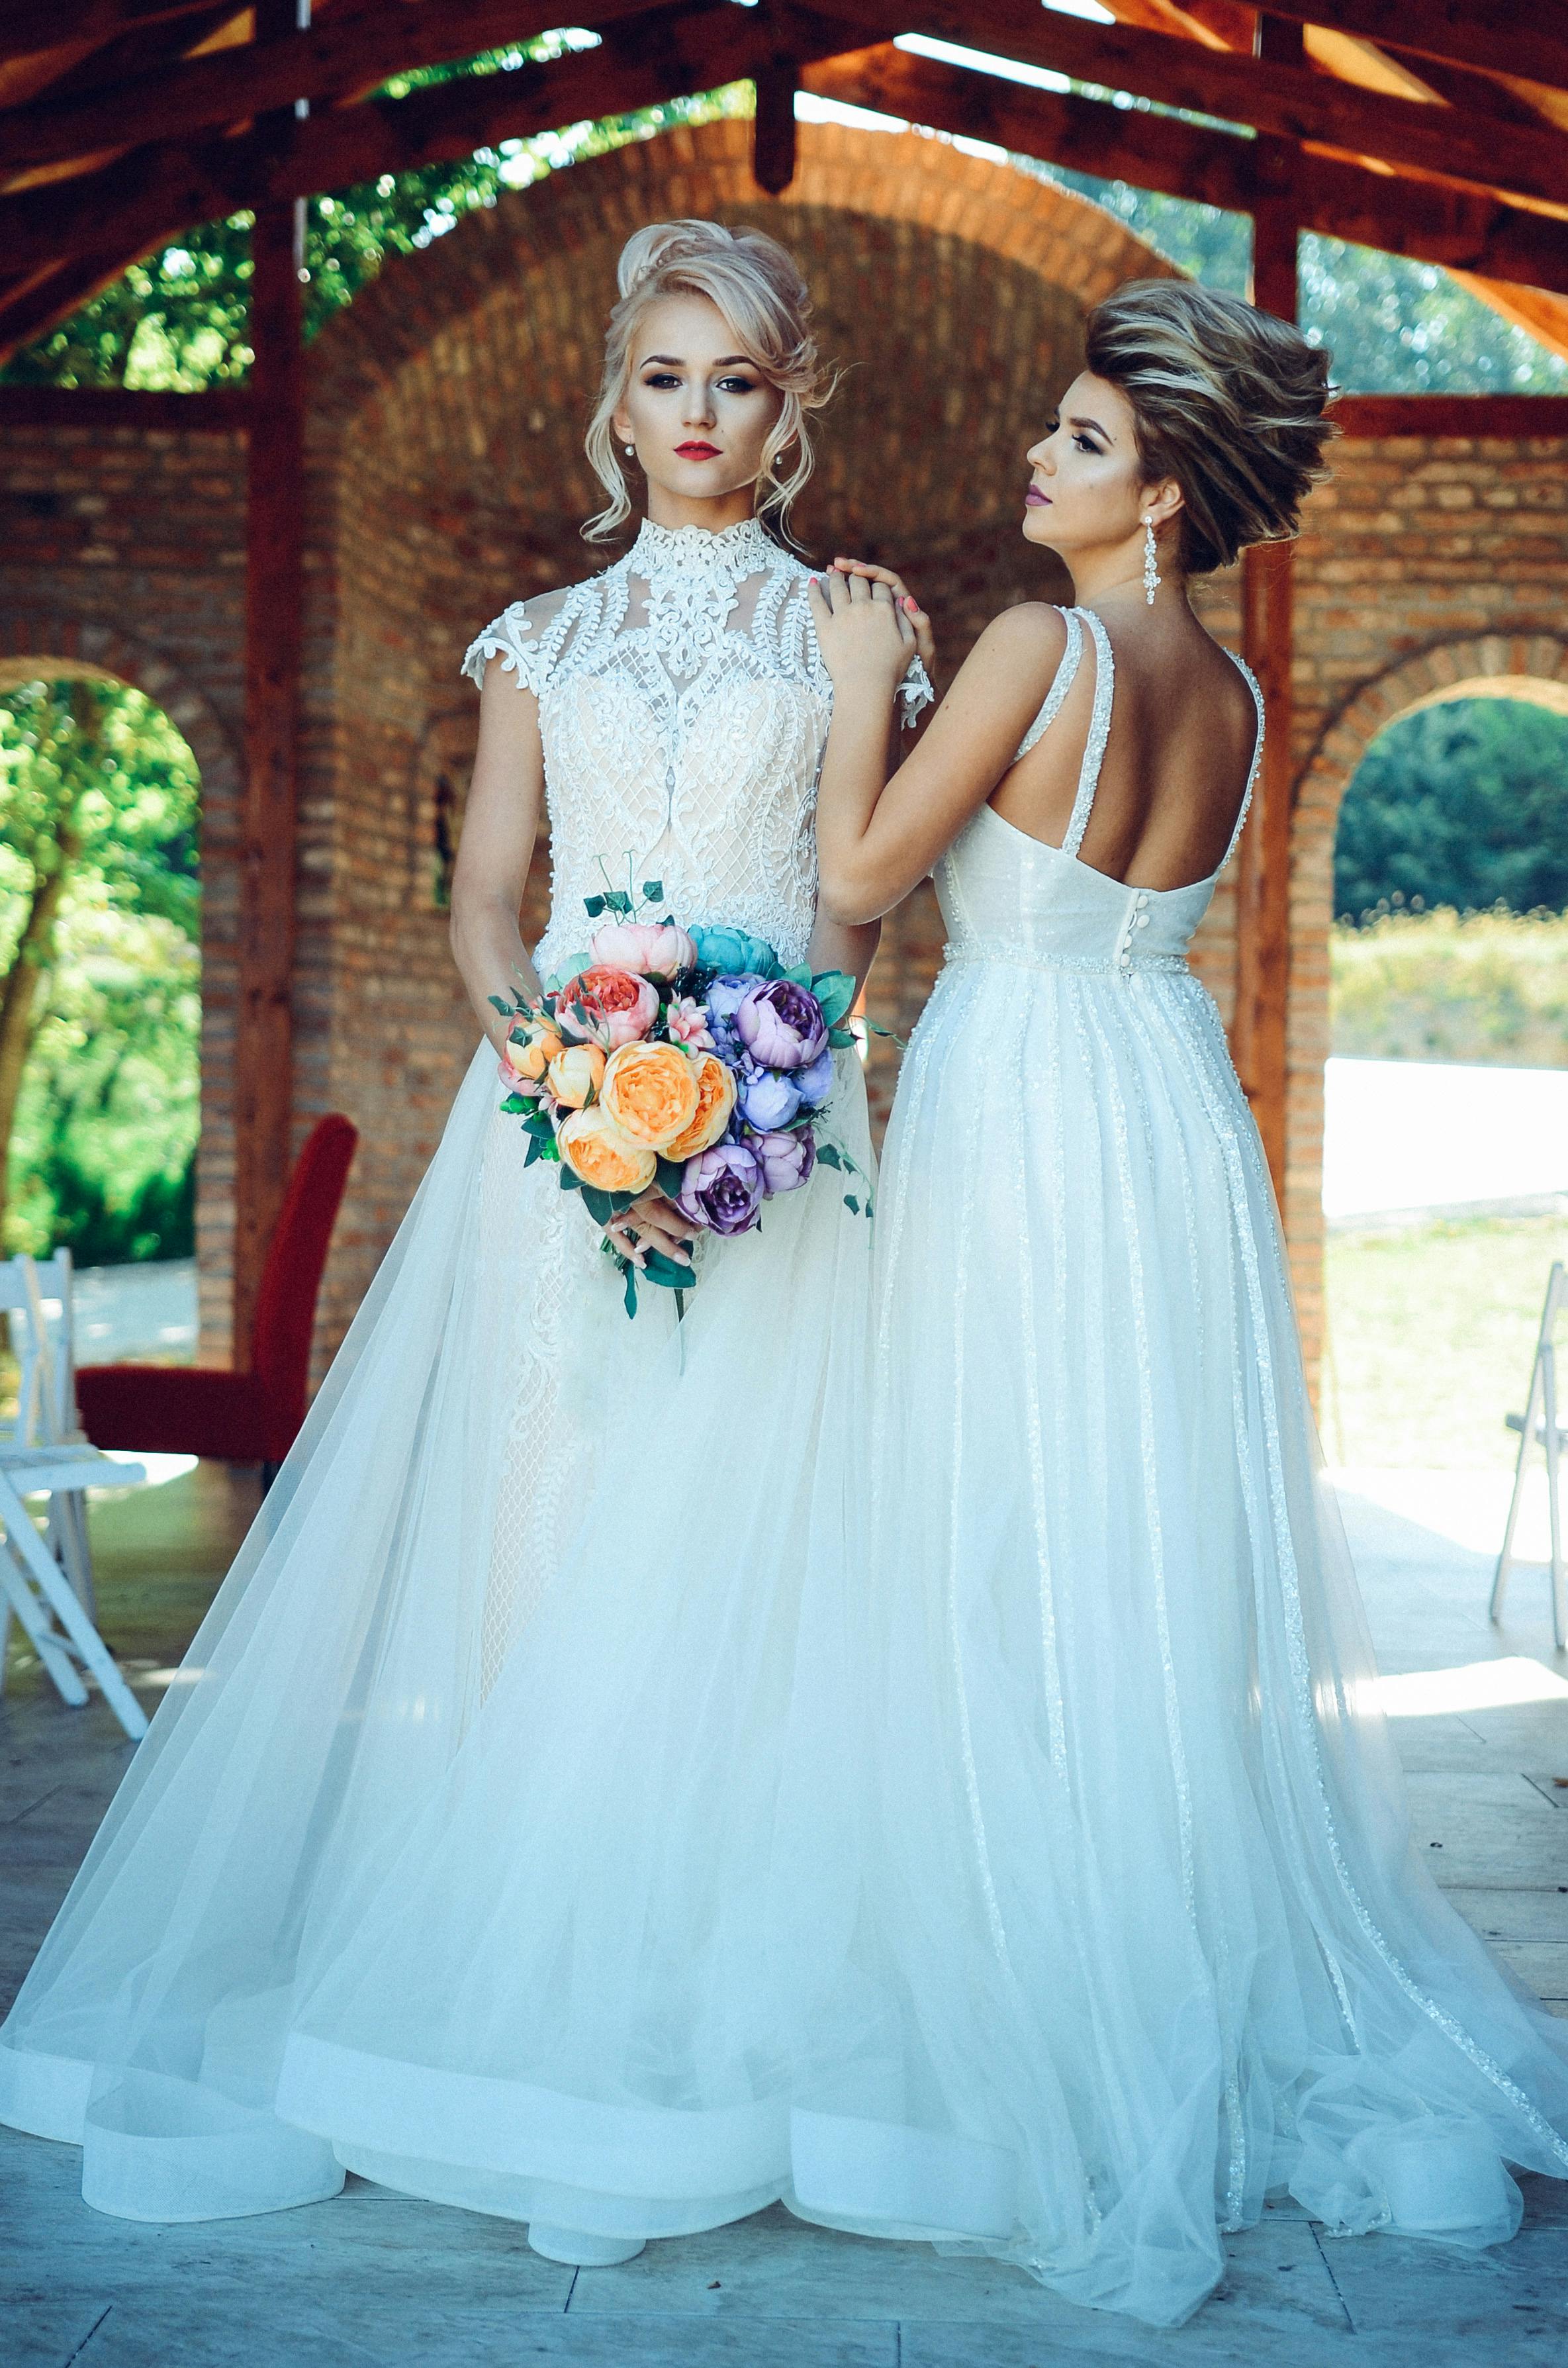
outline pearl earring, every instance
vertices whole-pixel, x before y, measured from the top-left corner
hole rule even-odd
[[[1157,564],[1157,545],[1151,514],[1144,514],[1142,521],[1144,527],[1143,582],[1146,604],[1153,605],[1156,590],[1162,580]]]

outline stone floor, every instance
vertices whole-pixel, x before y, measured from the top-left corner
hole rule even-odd
[[[1525,2226],[1513,2244],[1478,2258],[1383,2237],[1335,2241],[1290,2206],[1232,2242],[1226,2283],[1187,2327],[1166,2334],[1064,2304],[1006,2268],[821,2232],[776,2209],[709,2236],[655,2245],[620,2270],[575,2272],[540,2260],[513,2225],[403,2198],[354,2177],[332,2203],[260,2218],[185,2226],[131,2224],[97,2215],[81,2202],[77,2153],[0,2128],[0,2362],[9,2368],[426,2368],[559,2362],[578,2368],[1051,2368],[1056,2362],[1233,2363],[1242,2368],[1563,2368],[1568,2360],[1568,2185],[1528,2180]],[[1412,1785],[1418,1828],[1458,1905],[1529,1983],[1568,2016],[1568,1657],[1552,1653],[1542,1574],[1521,1571],[1502,1629],[1486,1622],[1491,1497],[1358,1475],[1345,1503]],[[0,1710],[0,2005],[13,1995],[131,1751],[100,1702],[67,1711],[18,1655]],[[105,1505],[94,1516],[103,1626],[150,1703],[181,1651],[252,1497],[244,1480],[208,1468]]]

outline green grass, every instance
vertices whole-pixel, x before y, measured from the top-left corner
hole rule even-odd
[[[1518,1442],[1505,1428],[1504,1416],[1523,1407],[1549,1269],[1553,1258],[1568,1258],[1568,1221],[1559,1216],[1435,1223],[1397,1233],[1337,1233],[1329,1236],[1325,1275],[1327,1330],[1321,1410],[1324,1452],[1331,1463],[1376,1467],[1482,1470],[1511,1470]]]
[[[1365,927],[1335,926],[1331,943],[1332,1050],[1341,1055],[1537,1066],[1568,1066],[1568,915],[1493,912],[1463,915],[1443,907],[1429,911],[1391,910]]]

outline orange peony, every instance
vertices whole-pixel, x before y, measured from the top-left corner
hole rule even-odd
[[[526,1080],[537,1083],[542,1078],[549,1064],[563,1050],[562,1038],[548,1027],[531,1022],[523,1037],[513,1039],[506,1047],[506,1056],[516,1072]]]
[[[602,1087],[606,1067],[606,1054],[598,1045],[579,1042],[559,1051],[551,1061],[545,1076],[550,1091],[557,1100],[577,1110],[585,1108]]]
[[[708,1052],[695,1055],[699,1102],[695,1119],[684,1133],[665,1147],[665,1156],[678,1163],[696,1156],[715,1144],[726,1129],[737,1097],[734,1074],[721,1059]]]
[[[657,1153],[685,1134],[698,1116],[700,1098],[698,1069],[683,1050],[668,1042],[625,1043],[612,1053],[606,1068],[599,1101],[622,1133],[633,1142]]]
[[[607,1192],[641,1193],[653,1182],[657,1165],[655,1154],[628,1140],[615,1124],[601,1102],[574,1113],[561,1126],[556,1139],[562,1159],[584,1183]]]

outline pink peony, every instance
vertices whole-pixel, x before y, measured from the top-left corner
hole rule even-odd
[[[696,963],[696,948],[687,932],[672,923],[661,925],[623,922],[603,925],[592,935],[591,947],[596,963],[622,969],[644,978],[668,981]]]
[[[692,997],[685,996],[672,1001],[666,1011],[665,1023],[669,1040],[683,1044],[689,1052],[716,1050],[715,1042],[708,1026],[706,1008]]]
[[[647,981],[621,968],[607,964],[594,964],[566,984],[556,998],[556,1025],[565,1035],[596,1042],[608,1051],[646,1037],[658,1016],[659,1004],[656,991]],[[578,1019],[578,1007],[586,1017]]]

